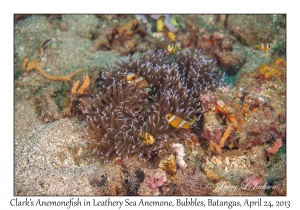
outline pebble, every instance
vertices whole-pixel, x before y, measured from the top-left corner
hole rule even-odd
[[[222,163],[222,158],[219,156],[214,156],[211,158],[211,162],[217,165],[223,164]]]
[[[226,157],[225,158],[223,162],[227,165],[231,164],[230,163],[229,157],[228,156]]]
[[[263,103],[265,103],[266,102],[264,98],[260,97],[258,97],[258,100]]]

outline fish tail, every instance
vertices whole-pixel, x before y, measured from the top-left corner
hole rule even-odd
[[[193,121],[190,122],[190,126],[191,125],[195,124],[197,118],[196,117],[195,115]]]

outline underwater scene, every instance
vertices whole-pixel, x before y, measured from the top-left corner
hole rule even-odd
[[[286,14],[280,14],[184,14],[96,14],[46,14],[14,14],[14,196],[79,196],[83,195],[96,196],[232,196],[286,196]]]

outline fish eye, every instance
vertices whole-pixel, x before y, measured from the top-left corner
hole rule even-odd
[[[134,80],[140,77],[134,73],[128,73],[127,76],[127,80],[130,81]]]

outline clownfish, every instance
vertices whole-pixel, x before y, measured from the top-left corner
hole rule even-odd
[[[174,33],[170,31],[168,33],[168,37],[172,40],[170,41],[175,41],[176,37],[175,33]]]
[[[169,124],[176,128],[181,128],[188,129],[192,126],[191,125],[195,123],[196,119],[195,117],[191,123],[190,121],[186,121],[175,115],[171,114],[167,114],[165,117]]]
[[[176,44],[172,43],[173,44],[169,44],[167,48],[168,52],[172,54],[172,53],[176,53],[178,50],[178,46]]]
[[[264,52],[268,52],[271,47],[270,44],[266,43],[267,44],[264,43],[260,43],[262,44],[256,45],[255,44],[254,48],[262,50]]]
[[[154,137],[150,134],[145,132],[146,131],[141,131],[139,134],[139,138],[140,138],[143,144],[150,145],[154,143],[155,141]]]
[[[134,73],[128,73],[126,78],[127,82],[128,83],[130,83],[134,82],[139,89],[142,89],[149,88],[148,82],[143,78],[145,77],[140,77],[140,76]]]
[[[133,82],[136,86],[138,89],[146,91],[146,95],[148,95],[148,93],[152,90],[149,87],[148,82],[143,78],[145,77],[142,77],[134,73],[128,73],[126,77],[127,84],[128,83],[132,83]]]

